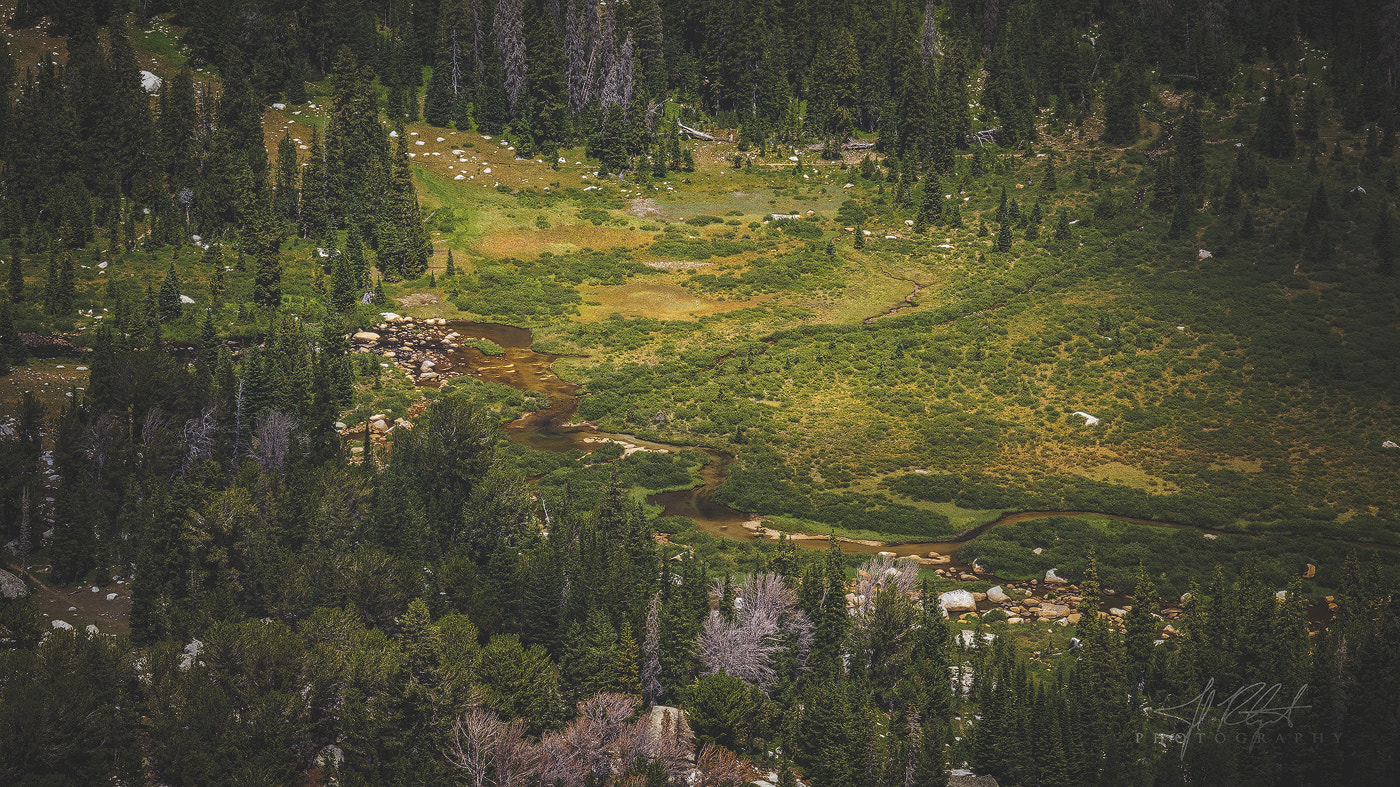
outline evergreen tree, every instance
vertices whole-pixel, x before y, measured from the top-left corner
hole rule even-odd
[[[942,186],[937,172],[932,169],[925,173],[923,195],[916,225],[916,232],[922,232],[923,228],[937,223],[942,216],[943,206]]]
[[[12,252],[7,281],[7,293],[9,302],[18,304],[24,302],[24,275],[22,254],[24,248],[17,242],[12,242]]]
[[[304,173],[301,178],[300,234],[304,238],[323,238],[330,232],[332,225],[332,196],[329,175],[319,129],[313,125],[308,148],[308,156]]]
[[[410,168],[405,137],[401,134],[397,141],[392,178],[378,227],[379,253],[378,257],[380,270],[392,280],[400,278],[412,279],[423,275],[427,270],[431,246],[431,241],[422,219]]]
[[[1302,231],[1304,235],[1313,235],[1320,226],[1321,222],[1330,218],[1330,206],[1324,185],[1320,180],[1318,186],[1311,199],[1303,222]]]
[[[1180,122],[1175,143],[1176,154],[1174,174],[1182,189],[1194,192],[1199,189],[1205,177],[1204,140],[1198,103],[1193,100]]]
[[[180,282],[172,261],[160,286],[158,306],[161,321],[168,321],[176,318],[181,314]]]
[[[449,278],[457,275],[458,271],[455,265],[452,249],[449,249],[448,252],[445,269],[444,276]]]
[[[52,252],[47,255],[47,260],[43,298],[43,306],[45,314],[54,315],[59,314],[59,280],[57,256]]]
[[[298,187],[300,169],[295,146],[290,137],[289,132],[285,132],[278,145],[278,164],[274,198],[276,213],[293,227],[297,227],[299,202]]]
[[[858,250],[865,248],[865,231],[863,227],[863,223],[858,222],[855,228],[854,237],[854,248]]]
[[[1001,224],[994,242],[993,249],[994,252],[1010,252],[1013,242],[1011,231],[1011,223],[1008,221]]]
[[[62,314],[68,314],[73,311],[76,293],[74,262],[71,254],[63,253],[58,272],[58,280],[55,294],[57,313]]]
[[[950,228],[957,229],[962,229],[964,225],[961,212],[961,201],[957,199],[953,199],[949,211],[947,223]]]
[[[1179,193],[1172,216],[1168,232],[1168,238],[1181,238],[1190,230],[1191,220],[1195,210],[1194,200],[1190,193],[1184,190]]]
[[[1125,64],[1118,68],[1104,99],[1105,113],[1103,141],[1117,145],[1129,144],[1137,140],[1140,135],[1136,80],[1129,65]]]
[[[1254,148],[1271,158],[1289,158],[1293,155],[1296,145],[1291,106],[1287,81],[1277,84],[1271,84],[1265,94],[1261,106],[1254,136],[1252,142]]]
[[[528,41],[526,51],[525,88],[518,114],[526,121],[522,153],[539,155],[550,161],[555,160],[559,148],[569,137],[567,105],[567,86],[564,73],[563,46],[552,22],[544,11],[531,2],[526,14],[526,30]]]
[[[1055,164],[1053,156],[1047,157],[1041,182],[1041,188],[1045,191],[1053,191],[1057,190],[1057,178]]]
[[[1062,207],[1058,213],[1055,235],[1055,240],[1061,242],[1070,240],[1072,231],[1071,226],[1066,209]]]
[[[1389,208],[1383,203],[1379,212],[1379,218],[1372,242],[1377,254],[1379,272],[1388,276],[1393,273],[1394,251]]]

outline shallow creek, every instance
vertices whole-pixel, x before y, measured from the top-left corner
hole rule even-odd
[[[646,500],[665,509],[663,515],[689,517],[702,529],[718,537],[747,541],[754,539],[762,517],[739,511],[711,499],[734,458],[730,453],[710,448],[674,445],[643,440],[630,435],[602,432],[587,422],[575,422],[579,385],[559,379],[551,367],[560,356],[532,351],[532,333],[527,329],[490,323],[452,321],[449,326],[465,339],[488,339],[505,350],[502,356],[488,356],[473,348],[454,350],[438,371],[465,373],[485,381],[507,385],[524,392],[541,393],[548,399],[549,407],[523,416],[504,427],[510,441],[540,450],[592,452],[611,440],[622,444],[627,451],[634,448],[672,452],[691,450],[707,453],[711,460],[701,469],[702,483],[691,489],[653,494]],[[900,556],[949,555],[951,567],[959,567],[955,552],[964,543],[1000,525],[1053,516],[1091,515],[1133,524],[1189,530],[1204,534],[1226,533],[1193,526],[1091,512],[1061,511],[1023,511],[1006,514],[993,521],[958,534],[946,540],[899,544],[843,539],[843,549],[848,552],[890,552]],[[797,545],[811,549],[826,549],[826,536],[794,534]],[[1358,548],[1400,551],[1400,547],[1363,542],[1345,541]]]

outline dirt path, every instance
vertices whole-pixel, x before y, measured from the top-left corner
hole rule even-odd
[[[48,621],[63,620],[80,631],[90,624],[96,626],[102,634],[124,634],[129,632],[129,616],[131,604],[131,584],[114,584],[102,586],[83,584],[68,588],[51,586],[30,570],[48,568],[44,566],[32,566],[27,569],[17,569],[35,586],[35,605]],[[114,592],[117,596],[109,601],[106,597]]]

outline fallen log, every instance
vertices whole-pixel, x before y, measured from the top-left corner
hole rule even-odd
[[[689,134],[693,137],[707,141],[718,141],[716,137],[681,124],[677,123],[678,128],[682,131]]]

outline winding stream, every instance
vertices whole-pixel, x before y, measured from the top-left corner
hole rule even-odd
[[[548,398],[549,408],[526,414],[504,427],[510,441],[540,450],[592,452],[610,440],[646,449],[673,452],[692,450],[708,453],[710,460],[701,470],[702,484],[690,489],[652,494],[646,501],[662,507],[664,516],[685,516],[695,521],[700,529],[719,537],[746,541],[755,539],[759,516],[739,511],[712,499],[734,458],[732,454],[712,448],[674,445],[643,440],[630,435],[601,432],[590,423],[574,421],[579,398],[579,385],[558,378],[551,366],[559,356],[531,350],[531,330],[490,323],[452,321],[451,328],[465,338],[489,339],[505,351],[502,356],[488,356],[473,348],[456,349],[437,370],[463,372],[484,381],[507,385],[523,392],[539,393]],[[1201,527],[1085,511],[1015,511],[941,541],[894,544],[843,539],[843,549],[849,552],[890,552],[900,556],[948,555],[956,568],[958,547],[995,527],[1044,517],[1089,515],[1137,525],[1187,530],[1204,534],[1261,536],[1213,530]],[[789,534],[801,548],[826,549],[826,535]],[[1342,542],[1358,548],[1400,552],[1400,546],[1346,540]]]

